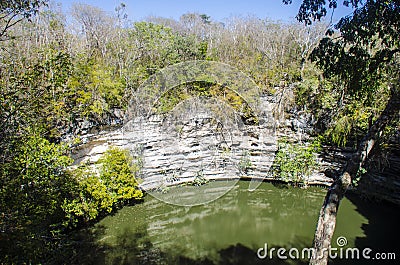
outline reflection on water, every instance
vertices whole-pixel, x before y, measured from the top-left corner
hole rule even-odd
[[[263,183],[254,191],[248,192],[249,182],[240,181],[225,195],[217,200],[202,206],[185,207],[166,204],[150,196],[142,204],[123,208],[117,213],[102,220],[94,229],[90,230],[91,240],[79,262],[94,264],[246,264],[302,264],[306,261],[295,260],[259,260],[255,252],[266,243],[272,247],[299,248],[311,246],[318,213],[326,191],[320,188],[301,189],[283,186],[277,187],[269,183]],[[370,221],[359,212],[360,206],[345,198],[340,207],[334,240],[339,236],[345,236],[348,241],[347,247],[358,246],[357,242],[369,242],[364,231]],[[89,254],[94,248],[96,253]],[[382,226],[383,230],[391,228]],[[86,241],[82,236],[79,240]]]
[[[201,185],[199,186],[184,184],[179,185],[179,187],[168,187],[163,190],[168,192],[152,191],[148,194],[164,202],[175,205],[182,206],[194,206],[206,204],[216,200],[232,189],[239,180],[239,178],[233,179],[229,180],[225,180],[213,181],[207,183],[207,185]]]

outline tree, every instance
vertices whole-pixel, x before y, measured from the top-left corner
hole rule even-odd
[[[111,40],[113,32],[115,29],[114,22],[112,18],[106,14],[106,12],[96,7],[84,4],[75,3],[72,7],[72,15],[73,17],[81,28],[80,30],[85,36],[87,50],[89,54],[98,53],[104,57],[107,52],[107,43]]]
[[[310,264],[328,264],[328,252],[335,227],[338,208],[341,200],[352,183],[371,151],[377,143],[385,128],[391,121],[398,119],[398,114],[400,110],[400,91],[399,87],[400,71],[399,63],[400,41],[399,35],[400,29],[400,1],[372,0],[363,1],[357,0],[350,1],[343,1],[343,5],[352,7],[354,11],[351,15],[343,18],[332,28],[328,30],[326,37],[322,39],[311,55],[311,60],[317,63],[323,70],[326,77],[338,76],[344,85],[346,94],[352,95],[352,99],[356,100],[365,97],[373,99],[378,88],[385,84],[390,90],[390,97],[385,108],[378,118],[372,123],[364,137],[358,144],[358,148],[342,171],[337,177],[328,191],[321,209],[314,240],[313,246],[317,253],[311,259]],[[304,0],[300,7],[297,19],[308,25],[312,24],[314,20],[319,20],[327,14],[327,8],[336,9],[338,4],[336,0],[329,0],[328,5],[325,0]],[[282,0],[288,5],[292,0]],[[335,30],[339,31],[339,35],[335,34]]]
[[[28,20],[38,12],[40,6],[44,5],[49,1],[47,0],[0,0],[0,41],[4,40],[9,38],[7,31],[16,24],[24,19],[28,19]]]

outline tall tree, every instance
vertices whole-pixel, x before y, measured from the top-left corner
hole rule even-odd
[[[107,52],[107,45],[111,39],[115,28],[115,21],[104,11],[96,7],[84,4],[75,3],[72,7],[72,15],[75,20],[80,28],[80,30],[85,37],[87,50],[90,53],[99,53],[103,58]]]
[[[338,208],[341,200],[350,186],[361,167],[365,162],[389,122],[398,118],[400,107],[400,91],[399,87],[400,73],[400,63],[399,59],[400,47],[400,1],[374,0],[363,1],[355,0],[348,1],[344,0],[343,5],[353,8],[353,13],[341,19],[334,27],[329,29],[326,37],[321,40],[318,46],[311,54],[311,59],[319,65],[324,71],[326,77],[337,76],[344,84],[346,93],[353,95],[353,99],[364,97],[374,98],[374,92],[383,84],[387,85],[390,90],[390,98],[380,116],[371,125],[367,133],[358,144],[358,148],[342,171],[337,177],[328,191],[321,209],[314,240],[313,246],[316,251],[309,264],[328,264],[328,253],[335,227]],[[327,15],[327,9],[336,9],[339,1],[329,0],[327,4],[325,0],[303,0],[296,19],[309,25]],[[292,0],[283,0],[285,4],[290,4]],[[339,31],[337,36],[334,30]]]

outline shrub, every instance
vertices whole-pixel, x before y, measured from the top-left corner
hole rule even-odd
[[[134,202],[141,199],[143,195],[142,191],[138,188],[138,183],[135,176],[139,168],[134,162],[128,151],[112,147],[100,158],[95,168],[86,165],[82,165],[77,169],[73,171],[79,183],[78,194],[71,200],[66,199],[63,206],[67,218],[64,225],[69,226],[76,226],[80,223],[86,223],[96,219],[100,216],[109,213],[125,204]]]
[[[273,171],[276,176],[284,181],[288,182],[299,183],[307,183],[307,178],[318,165],[316,158],[315,152],[319,151],[321,147],[321,139],[319,136],[314,142],[308,145],[304,145],[299,143],[291,143],[284,141],[279,143],[279,149],[276,155],[273,168]]]

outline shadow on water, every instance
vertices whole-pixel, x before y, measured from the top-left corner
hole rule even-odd
[[[153,246],[148,237],[147,228],[144,226],[140,227],[134,232],[130,229],[121,234],[116,237],[116,243],[112,245],[103,244],[102,239],[105,234],[105,228],[99,226],[94,229],[83,230],[73,236],[60,252],[51,259],[47,260],[49,264],[88,264],[86,265],[109,264],[121,265],[128,264],[153,265],[167,265],[171,264],[184,265],[236,265],[289,264],[293,264],[300,265],[309,263],[305,260],[281,260],[276,258],[276,251],[273,259],[268,258],[262,259],[258,258],[256,251],[245,246],[239,243],[220,250],[216,258],[211,258],[207,257],[199,259],[193,259],[189,257],[163,252],[158,248]],[[307,247],[307,243],[298,240],[292,245]],[[274,247],[278,249],[279,245]],[[268,247],[268,251],[272,248]]]
[[[398,214],[400,207],[387,202],[377,202],[364,199],[357,195],[349,192],[345,197],[355,205],[357,212],[367,219],[368,222],[361,225],[361,228],[364,233],[365,237],[357,237],[355,240],[355,247],[360,250],[360,259],[353,259],[349,260],[343,259],[336,259],[329,264],[339,265],[346,264],[396,264],[395,261],[400,259],[400,245],[398,227],[400,223],[400,215]],[[375,258],[375,253],[395,253],[395,259],[379,260]],[[369,248],[373,250],[368,254],[371,258],[370,260],[362,258],[362,252],[365,248]]]
[[[289,189],[289,187],[287,183],[276,182],[275,180],[275,182],[271,182],[271,184],[275,187],[279,189]]]

